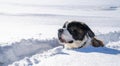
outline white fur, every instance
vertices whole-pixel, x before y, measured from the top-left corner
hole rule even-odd
[[[83,41],[78,40],[73,42],[74,43],[64,43],[64,48],[68,49],[77,48],[81,47],[85,42],[86,42],[85,46],[82,46],[85,47],[89,45],[91,44],[90,41],[91,39],[89,37],[85,36],[85,39],[84,37]]]
[[[66,40],[66,42],[73,40],[74,40],[72,36],[68,31],[65,27],[63,30],[65,31],[62,33],[62,38]]]
[[[69,23],[69,22],[68,20],[65,24],[66,28],[67,28],[67,27]]]

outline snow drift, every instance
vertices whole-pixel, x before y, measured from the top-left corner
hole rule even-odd
[[[70,50],[63,49],[63,48],[64,47],[60,46],[58,47],[57,47],[41,54],[37,54],[32,56],[31,58],[27,57],[22,60],[14,62],[13,64],[9,65],[10,66],[78,66],[80,65],[85,66],[89,64],[89,66],[97,66],[95,65],[102,66],[119,66],[120,62],[119,64],[120,60],[119,58],[120,54],[120,51],[116,49],[116,50],[109,48],[106,47],[102,48],[98,48],[90,47],[78,49]],[[118,45],[119,47],[120,49],[120,45]],[[117,42],[116,44],[118,44]],[[114,61],[113,59],[114,57]]]
[[[46,40],[30,39],[26,39],[28,40],[23,39],[19,42],[16,42],[6,46],[0,46],[0,64],[4,66],[5,66],[12,63],[12,62],[17,61],[26,57],[29,57],[37,53],[41,53],[48,50],[58,46],[61,45],[57,42],[59,41],[55,38],[54,38],[50,40]],[[106,34],[103,34],[97,35],[98,38],[103,40],[106,45],[107,43],[108,45],[108,47],[114,48],[112,49],[120,48],[120,45],[117,44],[116,46],[118,47],[115,47],[115,45],[112,45],[112,46],[108,44],[109,43],[110,42],[115,42],[120,41],[120,32],[116,32],[116,31],[114,32],[110,32]],[[41,61],[36,61],[35,59],[33,60],[37,62],[34,63],[40,62]],[[92,49],[94,50],[90,50],[88,51],[92,51],[96,50],[97,51],[96,49]],[[111,52],[112,53],[110,49],[110,52],[108,50],[109,54]],[[88,50],[83,50],[87,52]],[[101,49],[99,50],[98,51],[102,51]],[[26,60],[29,61],[29,60],[30,59]],[[31,63],[33,63],[32,61]]]
[[[23,39],[19,42],[16,42],[9,45],[1,46],[0,47],[0,64],[4,66],[6,66],[8,64],[18,60],[22,59],[27,56],[28,57],[32,56],[33,54],[40,53],[46,50],[51,49],[54,47],[58,46],[59,45],[57,41],[58,40],[54,38],[50,40],[43,40],[33,39],[29,39],[27,40]]]

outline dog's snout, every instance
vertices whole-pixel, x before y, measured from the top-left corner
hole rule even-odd
[[[62,29],[57,30],[61,33],[65,30]]]

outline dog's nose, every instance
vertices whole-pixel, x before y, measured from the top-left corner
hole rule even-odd
[[[58,32],[62,33],[64,30],[63,29],[59,29]]]

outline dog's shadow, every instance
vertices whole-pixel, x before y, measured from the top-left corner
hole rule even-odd
[[[107,54],[111,54],[115,55],[116,54],[120,54],[120,51],[118,50],[113,49],[105,47],[97,47],[99,48],[92,47],[88,47],[86,48],[74,49],[75,51],[79,52],[90,53],[94,52]]]

